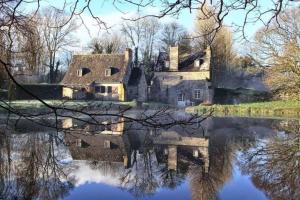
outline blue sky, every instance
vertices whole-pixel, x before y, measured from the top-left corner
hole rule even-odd
[[[111,30],[118,30],[122,22],[122,18],[127,18],[134,15],[138,9],[136,6],[129,3],[119,3],[114,6],[112,2],[114,0],[92,0],[90,6],[91,9],[94,15],[98,17],[108,24],[108,26],[112,26],[114,28]],[[91,38],[89,37],[95,37],[101,34],[102,30],[100,30],[95,21],[88,12],[82,13],[82,17],[85,23],[86,27],[88,27],[89,31],[85,30],[86,29],[83,25],[80,28],[77,35],[80,39],[83,44]],[[182,25],[187,28],[188,31],[192,32],[196,16],[196,12],[194,10],[191,14],[188,10],[184,10],[177,16],[168,16],[161,19],[161,22],[166,22],[174,20],[178,21]],[[225,19],[225,24],[232,27],[233,32],[234,30],[234,24],[242,25],[245,14],[245,11],[234,11],[229,14]],[[153,7],[149,6],[140,10],[141,14],[157,14],[163,6],[160,4],[160,0],[156,0]],[[245,31],[248,38],[252,37],[258,28],[259,28],[263,25],[260,21],[256,23],[252,23],[247,25]],[[48,5],[62,8],[64,0],[47,0],[42,2],[42,6],[50,6]],[[273,4],[273,0],[258,0],[261,10],[265,10],[270,8]],[[80,0],[78,5],[80,9],[86,4],[86,0]],[[74,0],[66,0],[68,8],[67,11],[74,2]],[[242,34],[239,32],[234,32],[234,38],[237,38]],[[299,6],[300,4],[299,2],[297,3],[288,3],[293,7]],[[31,4],[25,5],[30,9],[36,8]],[[267,14],[264,19],[266,20],[268,16]],[[241,43],[241,41],[236,41],[236,43]],[[139,0],[133,2],[139,2]]]

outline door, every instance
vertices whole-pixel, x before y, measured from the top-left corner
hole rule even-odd
[[[185,105],[184,94],[182,93],[178,93],[177,96],[177,105],[181,107],[184,107]]]

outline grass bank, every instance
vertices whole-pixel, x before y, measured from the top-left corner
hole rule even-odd
[[[203,113],[213,108],[215,116],[230,116],[253,117],[293,117],[300,118],[300,101],[271,101],[269,102],[245,103],[233,105],[218,105],[206,106],[200,105],[186,108],[186,112],[199,113]]]
[[[109,106],[113,107],[126,106],[133,107],[137,106],[135,101],[127,102],[123,102],[103,101],[81,101],[75,100],[77,101],[73,101],[67,100],[69,101],[59,100],[45,100],[45,101],[48,105],[58,107],[65,108],[78,109],[86,107],[97,108],[104,108]],[[10,107],[17,110],[44,109],[48,107],[43,104],[43,103],[37,100],[15,100],[17,101],[12,101],[8,102],[8,101],[4,102],[0,102],[0,111],[4,111],[7,110],[6,108]]]
[[[57,107],[75,109],[89,108],[92,109],[103,109],[110,108],[114,109],[115,108],[117,109],[121,107],[122,108],[130,107],[134,108],[138,106],[136,101],[125,102],[111,101],[91,101],[69,100],[66,101],[62,100],[45,100],[45,101],[48,105]],[[37,100],[17,100],[13,101],[9,101],[11,102],[5,101],[0,102],[0,112],[2,111],[3,112],[7,111],[9,107],[15,109],[15,110],[38,111],[43,109],[47,109],[47,108],[44,104]],[[168,105],[160,103],[152,102],[146,102],[148,103],[143,103],[142,105],[144,109],[159,109]]]

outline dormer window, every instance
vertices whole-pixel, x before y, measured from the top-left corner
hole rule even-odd
[[[80,77],[81,77],[90,72],[90,69],[85,67],[82,68],[77,70],[77,76]]]
[[[105,76],[111,76],[112,73],[110,72],[112,71],[111,68],[107,68],[109,69],[105,69]]]
[[[200,66],[200,61],[201,60],[197,59],[194,61],[194,66],[195,68],[199,68]]]

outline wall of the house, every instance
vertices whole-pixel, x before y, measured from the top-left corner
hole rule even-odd
[[[99,86],[105,86],[106,88],[106,92],[104,93],[96,92],[94,89],[92,93],[94,94],[95,99],[97,99],[109,101],[124,101],[125,99],[125,95],[124,88],[123,84],[95,84],[95,87]],[[108,86],[112,87],[112,91],[111,93],[107,93],[107,88]]]
[[[131,86],[127,86],[126,91],[126,100],[129,101],[136,99],[138,101],[143,102],[147,101],[147,84],[146,79],[144,75],[142,75],[138,84],[138,85]]]
[[[138,86],[136,85],[132,86],[127,86],[126,92],[127,100],[129,101],[133,101],[131,100],[137,99],[139,94],[138,93]]]
[[[63,89],[62,94],[63,98],[74,99],[79,99],[77,100],[84,99],[86,98],[86,93],[84,92],[80,89],[76,89],[68,87],[63,87]]]
[[[141,78],[140,82],[138,86],[138,96],[137,100],[143,102],[147,101],[148,99],[147,89],[148,87],[146,79],[147,78],[143,75]]]
[[[213,91],[211,88],[211,83],[205,79],[209,76],[209,72],[157,72],[154,76],[150,91],[149,100],[172,104],[173,105],[179,105],[179,102],[177,100],[178,94],[183,94],[184,98],[184,102],[180,102],[180,105],[185,106],[202,103],[203,102],[208,103],[212,103]],[[200,98],[195,98],[195,90],[200,88]]]
[[[63,88],[63,98],[66,98],[73,99],[73,89],[72,88],[64,87]]]
[[[182,80],[203,80],[210,79],[210,72],[208,71],[204,71],[186,72],[182,72],[178,71],[180,72],[155,72],[154,77],[163,77],[181,77]]]
[[[63,87],[63,89],[62,94],[63,98],[74,99],[85,99],[89,98],[94,99],[108,101],[125,101],[126,99],[126,95],[124,85],[120,83],[121,84],[96,84],[92,86],[88,87],[86,87],[82,86],[82,88],[78,87],[66,87],[68,86]],[[95,87],[97,87],[98,86],[102,86],[106,87],[106,89],[105,93],[96,92]],[[109,86],[113,87],[112,88],[112,92],[110,93],[107,92],[107,87]]]

